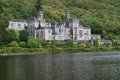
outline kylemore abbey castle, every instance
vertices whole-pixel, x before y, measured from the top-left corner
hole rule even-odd
[[[14,19],[10,21],[9,20],[9,24],[8,29],[13,29],[21,31],[19,30],[25,30],[29,35],[34,37],[35,39],[39,41],[43,39],[44,38],[45,40],[49,40],[50,42],[50,40],[65,41],[71,39],[73,39],[75,41],[86,41],[91,40],[92,36],[91,33],[91,28],[87,27],[83,27],[80,22],[79,19],[75,18],[71,18],[70,16],[70,12],[68,11],[66,11],[66,17],[65,22],[58,22],[53,19],[49,22],[46,22],[45,18],[44,20],[44,16],[42,12],[40,12],[42,11],[38,12],[38,14],[37,18],[33,17],[34,18],[29,18],[25,20],[18,19]],[[93,37],[94,38],[95,38],[95,34]]]

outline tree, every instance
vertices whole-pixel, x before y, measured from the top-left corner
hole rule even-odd
[[[41,0],[37,0],[36,6],[35,6],[37,11],[42,10],[41,4]]]
[[[4,27],[0,27],[0,46],[4,44],[10,43],[9,42],[9,35],[7,31],[6,31]]]
[[[19,39],[20,41],[24,41],[27,42],[28,34],[24,31],[19,31]]]
[[[19,32],[15,30],[11,29],[10,29],[8,30],[7,30],[10,37],[9,36],[9,41],[19,41]]]
[[[39,46],[38,40],[37,42],[32,36],[30,36],[28,37],[27,46],[29,48],[38,48]]]

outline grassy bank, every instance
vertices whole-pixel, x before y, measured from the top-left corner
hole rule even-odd
[[[15,53],[15,54],[19,53],[17,54],[22,53],[20,54],[25,53],[25,54],[30,53],[37,53],[35,52],[40,53],[50,54],[59,53],[67,53],[65,52],[69,53],[82,52],[89,52],[104,51],[119,51],[120,49],[120,44],[116,42],[117,43],[112,44],[112,45],[108,43],[102,44],[104,45],[99,45],[96,39],[94,42],[94,44],[90,44],[90,42],[80,42],[76,44],[75,45],[73,40],[69,40],[68,42],[61,42],[53,41],[49,42],[44,39],[40,42],[37,42],[34,38],[30,37],[29,37],[27,42],[23,42],[23,41],[21,42],[13,41],[9,43],[6,45],[4,45],[0,46],[0,54],[3,54],[8,53],[6,54]]]
[[[51,48],[28,48],[14,47],[1,47],[0,50],[0,54],[14,54],[15,52],[15,54],[19,53],[23,54],[21,53],[27,53],[25,54],[30,53],[34,53],[32,52],[37,53],[35,52],[40,53],[48,54],[63,53],[67,53],[65,52],[69,53],[84,52],[89,52],[104,51],[119,51],[120,49],[120,47],[92,47],[94,46],[87,48],[53,48],[55,49]]]

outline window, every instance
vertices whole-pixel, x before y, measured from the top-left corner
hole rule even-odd
[[[26,24],[23,25],[26,26]]]
[[[87,34],[89,34],[89,31],[87,31]]]
[[[36,35],[37,39],[39,36],[38,32]]]
[[[66,30],[63,31],[66,33]]]
[[[49,29],[48,31],[49,35],[51,32]]]
[[[63,29],[60,30],[63,32]]]
[[[88,35],[89,33],[89,31],[87,31],[86,30],[85,35]]]
[[[60,34],[61,33],[61,29],[59,29]]]
[[[75,30],[77,30],[77,27],[74,27]]]
[[[79,30],[79,37],[83,37],[83,31],[81,30]]]
[[[18,28],[22,27],[20,26],[22,25],[18,24]]]
[[[13,26],[13,23],[11,23],[11,26]]]
[[[78,24],[74,24],[75,27],[78,27]]]
[[[26,26],[23,27],[26,29],[28,29],[28,27]]]
[[[41,31],[41,37],[43,37],[44,33],[45,32]]]

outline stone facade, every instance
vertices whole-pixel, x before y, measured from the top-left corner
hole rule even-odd
[[[70,16],[70,12],[68,11],[66,11],[66,21],[64,22],[58,22],[53,19],[49,22],[46,22],[44,18],[44,16],[42,12],[38,12],[38,15],[36,19],[35,17],[24,20],[13,20],[9,21],[9,25],[8,28],[11,29],[20,30],[24,30],[31,36],[32,36],[39,41],[43,39],[44,37],[46,40],[50,40],[65,41],[71,39],[73,39],[75,41],[86,41],[91,40],[91,28],[85,27],[82,26],[79,20],[80,19],[75,18],[71,18]]]

